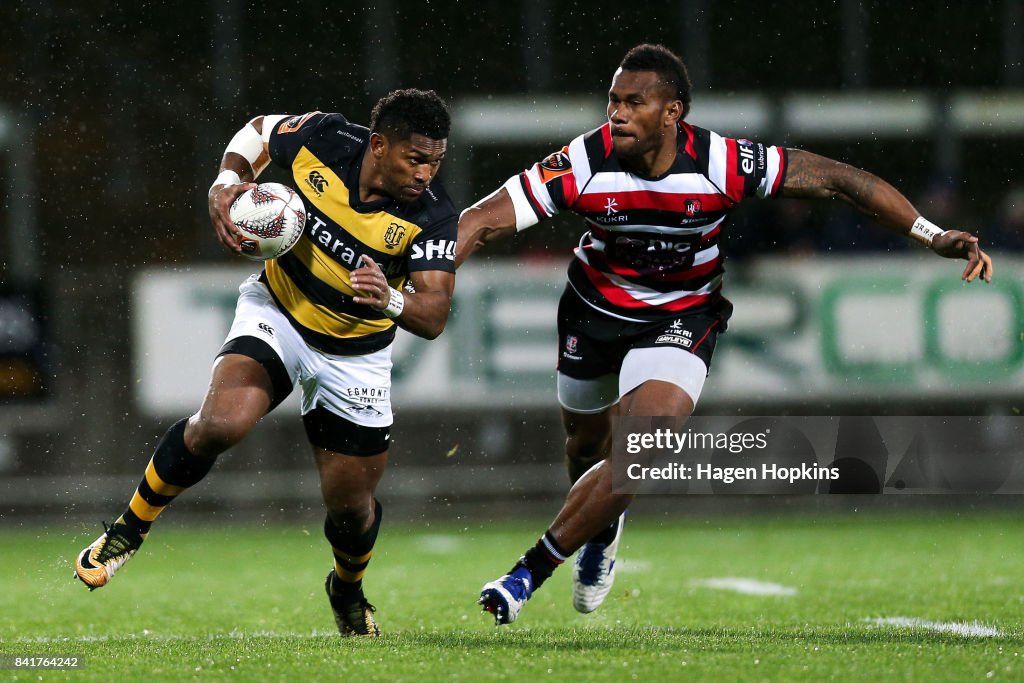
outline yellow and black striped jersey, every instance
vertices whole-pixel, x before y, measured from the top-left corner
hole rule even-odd
[[[354,303],[350,275],[365,254],[379,264],[392,287],[401,289],[412,271],[439,270],[453,273],[458,213],[436,177],[416,201],[404,205],[388,198],[365,203],[359,200],[359,176],[370,133],[366,127],[351,123],[341,115],[315,112],[283,119],[269,135],[270,160],[291,172],[293,184],[303,199],[308,217],[304,234],[289,252],[265,264],[265,278],[275,300],[308,344],[324,352],[343,355],[366,354],[383,348],[393,341],[396,330],[394,322],[372,307]]]

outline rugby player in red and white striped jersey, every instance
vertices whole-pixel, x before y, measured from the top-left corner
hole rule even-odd
[[[718,243],[720,229],[730,210],[745,197],[777,195],[785,169],[785,150],[743,140],[730,139],[683,122],[678,130],[675,157],[665,171],[652,176],[630,171],[617,151],[617,139],[630,136],[627,130],[611,121],[579,138],[515,178],[505,189],[514,203],[518,202],[527,220],[546,218],[566,209],[580,214],[588,224],[569,272],[569,284],[580,297],[605,314],[627,321],[650,322],[678,312],[713,306],[720,302],[723,268]]]
[[[559,308],[558,396],[561,405],[572,488],[561,511],[538,543],[503,577],[486,585],[479,601],[501,624],[514,621],[523,605],[559,564],[579,548],[574,568],[574,607],[583,613],[597,609],[610,589],[614,575],[614,558],[631,494],[613,491],[610,456],[612,415],[684,419],[691,414],[703,387],[718,334],[724,331],[733,307],[722,294],[723,267],[717,239],[729,211],[748,196],[835,199],[849,203],[887,229],[919,240],[941,256],[968,260],[961,279],[991,281],[992,264],[974,236],[961,230],[943,230],[923,218],[900,192],[875,175],[808,152],[727,138],[685,122],[691,100],[689,81],[683,61],[663,46],[639,45],[628,52],[614,75],[608,95],[608,122],[544,159],[465,211],[459,223],[457,266],[485,243],[517,232],[565,210],[582,215],[586,230],[577,246]]]

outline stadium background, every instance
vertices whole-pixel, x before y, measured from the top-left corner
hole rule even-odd
[[[851,352],[845,377],[828,370],[800,380],[799,361],[822,362],[820,354],[798,355],[789,380],[758,390],[712,376],[700,410],[705,414],[1016,415],[1022,390],[1020,250],[1024,244],[1024,188],[1016,172],[1024,155],[1024,2],[958,3],[938,10],[926,3],[691,2],[626,9],[610,2],[328,3],[321,8],[250,5],[240,1],[92,5],[54,0],[0,5],[0,178],[4,187],[0,255],[0,525],[41,518],[79,521],[113,515],[125,501],[166,424],[198,407],[204,384],[185,387],[193,405],[179,408],[173,386],[158,385],[149,373],[156,366],[172,377],[197,363],[205,374],[217,348],[200,334],[219,323],[164,316],[183,286],[228,302],[245,271],[217,247],[206,217],[205,195],[225,143],[254,114],[334,109],[364,123],[375,98],[395,87],[434,88],[451,103],[456,120],[443,177],[454,197],[467,202],[599,122],[610,74],[626,49],[637,42],[663,42],[686,58],[694,84],[694,118],[724,134],[807,148],[871,170],[896,184],[934,221],[979,232],[995,256],[1005,297],[989,305],[1000,333],[994,357],[970,355],[990,339],[981,325],[969,346],[928,346],[913,331],[891,338],[894,364],[909,344],[915,362],[969,373],[864,385],[860,376],[891,371]],[[533,342],[553,324],[553,310],[534,303],[557,295],[557,277],[580,230],[568,217],[525,233],[460,280],[474,296],[439,343],[443,356],[415,356],[434,373],[396,392],[395,446],[382,496],[397,519],[551,513],[565,489],[552,373],[555,349]],[[924,269],[919,278],[945,277],[956,287],[956,265],[922,261],[912,245],[890,240],[838,206],[755,202],[735,214],[726,245],[731,286],[749,295],[765,292],[784,271],[813,295],[817,279],[839,271],[869,279]],[[239,522],[320,515],[316,481],[298,419],[282,410],[221,461],[209,479],[175,504],[171,517]],[[705,497],[643,502],[690,513],[747,512],[764,505],[805,506],[811,503]],[[484,334],[493,296],[513,291],[499,335]],[[722,341],[721,360],[768,341],[736,332]],[[788,329],[748,306],[735,316],[785,337]],[[835,320],[851,327],[883,309],[833,310]],[[1014,504],[1009,497],[980,497],[969,504]],[[507,359],[529,341],[522,369]],[[964,502],[948,496],[927,498],[929,506]],[[973,287],[958,307],[973,309]],[[975,364],[984,370],[981,382],[969,378]],[[504,268],[526,260],[535,271]],[[170,289],[145,289],[165,277]]]

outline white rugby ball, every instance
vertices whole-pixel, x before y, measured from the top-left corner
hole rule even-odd
[[[306,212],[301,198],[294,190],[280,183],[262,183],[238,196],[229,209],[230,218],[242,236],[239,241],[242,256],[255,261],[265,261],[282,255],[292,248],[303,233],[306,221]]]

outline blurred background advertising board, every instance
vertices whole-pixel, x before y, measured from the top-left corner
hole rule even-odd
[[[721,336],[704,398],[716,404],[822,401],[929,401],[953,397],[1014,400],[1024,393],[1024,259],[999,259],[999,276],[993,283],[964,285],[959,279],[959,264],[924,255],[793,258],[773,257],[745,263],[727,273],[725,291],[736,307],[727,332]],[[398,408],[436,409],[440,403],[454,407],[555,406],[556,309],[564,283],[564,262],[485,261],[459,269],[450,325],[438,340],[426,341],[401,332],[395,347],[394,397]],[[140,270],[133,281],[132,306],[136,398],[146,413],[174,416],[193,409],[208,380],[211,363],[230,325],[238,285],[252,269],[192,266],[184,269],[154,268]]]

